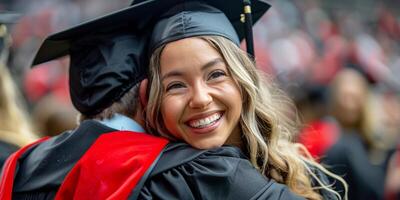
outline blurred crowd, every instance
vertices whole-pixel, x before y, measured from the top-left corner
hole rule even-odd
[[[343,176],[349,185],[349,199],[399,199],[395,192],[400,186],[399,165],[400,111],[399,93],[400,89],[400,27],[399,2],[379,1],[326,2],[309,0],[311,1],[274,1],[274,7],[257,27],[256,34],[256,56],[258,65],[268,73],[273,75],[282,86],[294,99],[303,124],[296,139],[307,147],[311,154],[335,173]]]
[[[276,80],[295,101],[302,125],[299,133],[294,139],[304,144],[315,158],[325,164],[334,172],[343,176],[349,185],[349,199],[399,199],[400,189],[400,81],[400,12],[400,1],[348,1],[288,0],[273,0],[271,9],[254,28],[256,64]],[[21,95],[8,95],[12,102],[20,101],[15,108],[23,110],[14,122],[2,119],[4,110],[13,106],[4,103],[4,94],[0,95],[0,113],[1,129],[23,133],[30,139],[11,142],[16,146],[21,146],[31,141],[36,137],[55,135],[76,126],[76,113],[69,99],[68,80],[68,58],[49,62],[30,70],[30,63],[42,40],[48,35],[128,5],[131,0],[37,0],[33,1],[15,0],[0,0],[0,13],[8,9],[20,14],[14,23],[7,22],[7,27],[12,39],[2,45],[8,55],[0,72],[0,76],[10,76],[2,70],[9,70],[16,85],[16,91],[20,91]],[[0,94],[9,91],[2,82]],[[15,122],[22,125],[15,125],[26,129],[18,130],[13,128]],[[36,136],[30,135],[26,132],[39,134]]]

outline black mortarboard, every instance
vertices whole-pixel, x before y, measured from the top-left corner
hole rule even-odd
[[[157,20],[154,26],[153,32],[149,44],[150,52],[163,44],[173,41],[189,37],[205,35],[217,35],[225,37],[238,45],[245,36],[252,41],[252,33],[248,34],[242,20],[246,18],[244,14],[250,14],[251,10],[250,7],[244,8],[250,4],[249,0],[244,1],[240,0],[226,2],[221,0],[176,0],[175,4],[171,4],[161,16]],[[262,1],[253,1],[254,7],[255,7],[253,15],[247,15],[249,19],[254,18],[255,22],[257,20],[267,11],[270,5]],[[250,23],[252,23],[252,20],[246,20]],[[252,54],[254,52],[248,52]]]
[[[154,27],[149,44],[150,52],[163,44],[184,38],[202,35],[217,35],[225,37],[229,39],[238,45],[240,44],[239,38],[232,25],[226,15],[216,8],[198,1],[185,1],[174,6],[169,10],[161,15]]]
[[[146,66],[142,58],[145,43],[143,37],[131,34],[120,33],[116,34],[111,34],[95,36],[88,36],[71,43],[70,52],[70,58],[69,81],[71,97],[74,106],[82,113],[88,115],[94,115],[99,113],[104,109],[108,107],[114,102],[118,100],[137,83],[144,79],[147,74]]]

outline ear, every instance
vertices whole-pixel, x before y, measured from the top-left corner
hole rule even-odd
[[[147,106],[148,100],[147,91],[148,79],[145,79],[141,81],[139,88],[139,95],[140,103],[141,103],[143,108]]]

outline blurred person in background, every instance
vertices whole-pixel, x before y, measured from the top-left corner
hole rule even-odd
[[[296,105],[299,110],[299,113],[301,113],[302,120],[304,124],[302,128],[297,137],[298,142],[303,144],[308,149],[310,153],[315,159],[320,160],[325,154],[328,149],[336,142],[339,135],[339,130],[335,122],[328,116],[327,101],[327,88],[324,86],[312,85],[308,85],[303,90],[304,96],[296,101]]]
[[[370,110],[371,124],[372,131],[371,139],[375,141],[374,144],[375,155],[371,155],[371,157],[375,163],[389,162],[387,160],[383,160],[388,157],[384,155],[393,153],[400,141],[400,103],[397,95],[387,88],[375,88],[371,89],[372,93],[371,98],[369,105]]]
[[[346,68],[337,73],[331,84],[330,92],[329,111],[334,120],[336,120],[337,127],[340,133],[339,137],[335,143],[327,150],[325,155],[322,160],[323,163],[330,167],[331,170],[344,178],[349,185],[349,199],[383,199],[385,172],[385,168],[382,163],[376,164],[372,161],[372,155],[377,146],[376,142],[373,138],[372,132],[369,102],[369,90],[367,81],[361,73],[353,69]]]
[[[385,148],[395,148],[395,152],[391,155],[387,165],[387,169],[385,185],[385,200],[400,200],[400,103],[398,95],[388,93],[384,97],[384,109],[386,112],[384,119],[385,132],[384,135],[383,140],[380,145]]]
[[[6,24],[12,22],[16,19],[17,15],[9,12],[0,13],[0,167],[2,166],[9,155],[21,147],[31,142],[36,139],[36,136],[32,134],[32,131],[28,116],[24,109],[23,100],[13,81],[13,79],[6,64],[11,39],[8,33]]]

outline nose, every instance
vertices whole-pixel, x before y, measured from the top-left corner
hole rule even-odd
[[[209,88],[208,88],[202,84],[198,83],[195,87],[194,86],[192,92],[192,96],[190,100],[189,105],[190,107],[196,109],[200,108],[204,108],[208,106],[212,101],[212,96],[210,95]]]

